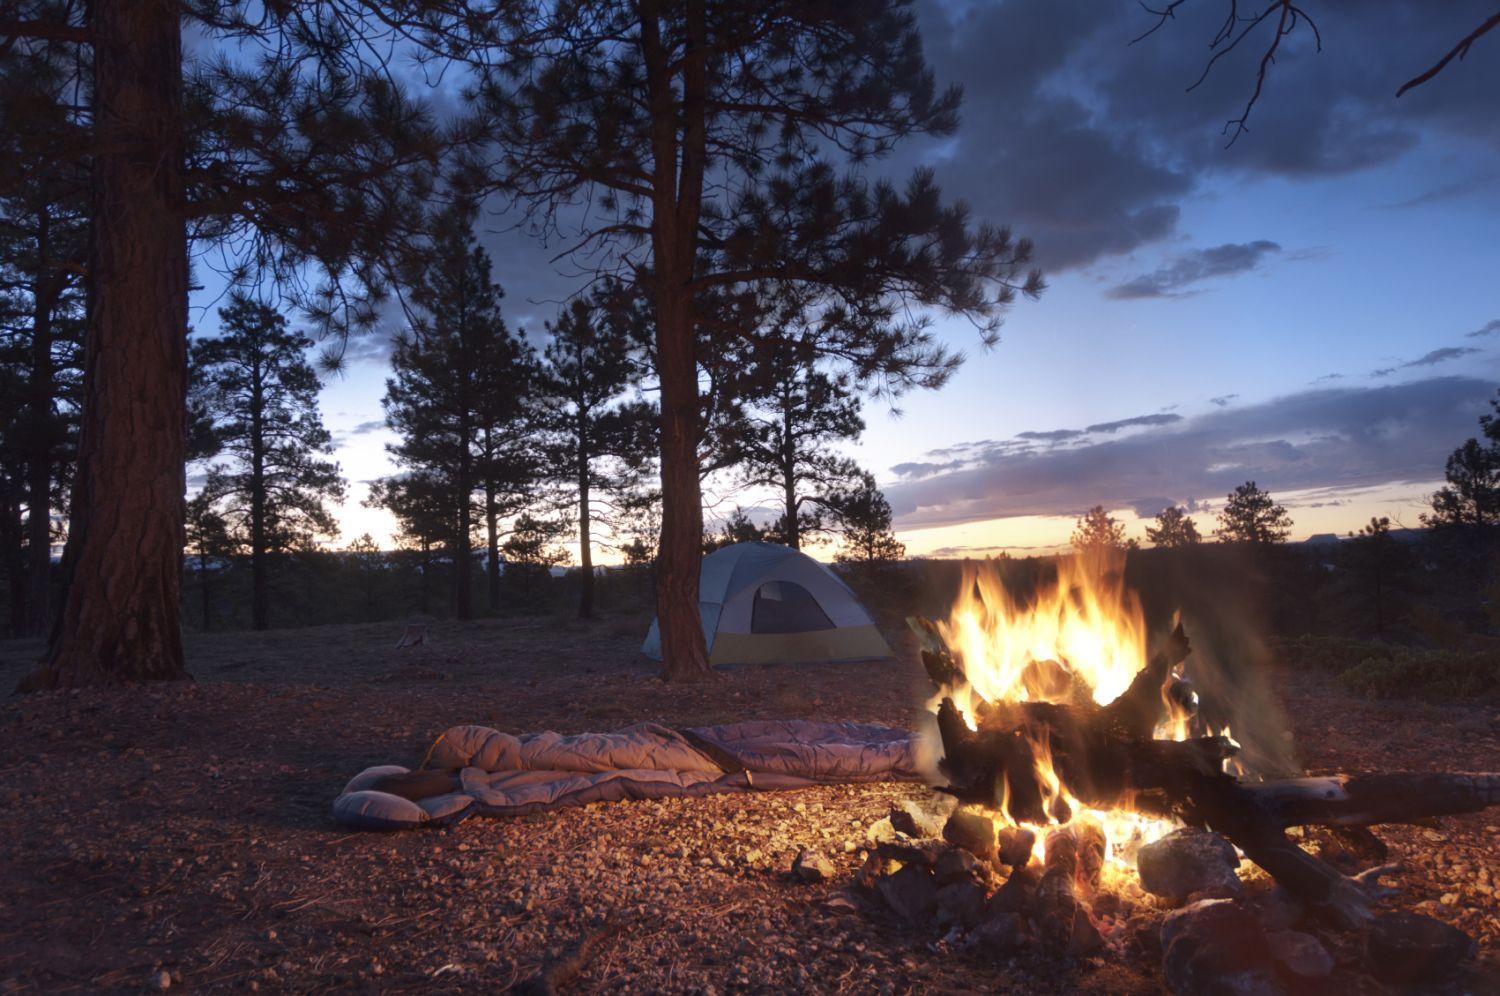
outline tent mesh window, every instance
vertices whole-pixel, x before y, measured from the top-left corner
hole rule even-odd
[[[797,633],[833,629],[834,625],[812,594],[801,585],[787,581],[770,581],[760,586],[755,595],[752,609],[751,632],[768,634]]]

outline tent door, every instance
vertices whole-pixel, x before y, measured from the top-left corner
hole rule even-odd
[[[797,633],[832,629],[836,627],[811,593],[804,586],[788,581],[770,581],[761,585],[755,595],[752,607],[751,632],[764,634]]]

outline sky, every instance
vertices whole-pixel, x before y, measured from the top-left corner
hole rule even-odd
[[[1500,36],[1481,39],[1466,60],[1398,100],[1393,94],[1490,13],[1493,3],[1456,1],[1431,8],[1393,0],[1311,2],[1323,50],[1305,25],[1285,40],[1244,133],[1226,148],[1225,123],[1243,110],[1270,27],[1250,36],[1195,88],[1224,5],[1200,0],[1148,38],[1131,44],[1154,20],[1130,0],[1008,0],[998,3],[918,3],[925,49],[940,83],[963,86],[962,124],[953,136],[914,139],[872,170],[899,180],[917,166],[932,167],[947,196],[1033,240],[1049,286],[1040,299],[1014,305],[998,345],[986,350],[966,321],[936,316],[941,337],[967,358],[945,389],[866,404],[867,433],[848,451],[874,472],[892,505],[898,535],[913,556],[1046,552],[1065,546],[1077,515],[1101,503],[1142,540],[1144,522],[1168,504],[1186,505],[1206,534],[1228,490],[1252,478],[1289,508],[1295,538],[1352,531],[1378,514],[1414,527],[1451,450],[1472,434],[1500,383],[1500,177]],[[344,542],[366,531],[388,543],[391,518],[359,504],[369,480],[391,471],[380,407],[390,329],[353,346],[347,371],[326,383],[322,405],[351,493],[341,515]],[[493,255],[509,321],[536,337],[575,285],[506,214],[489,214],[482,239]],[[211,286],[196,301],[195,324],[212,326]],[[724,494],[720,506],[755,505],[757,495]]]

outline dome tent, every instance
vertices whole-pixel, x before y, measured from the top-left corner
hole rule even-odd
[[[795,549],[772,543],[741,543],[721,548],[703,559],[700,572],[700,614],[711,665],[780,662],[834,661],[893,657],[892,652],[853,591],[828,568]],[[661,641],[657,622],[653,620],[641,652],[652,659],[661,659]]]

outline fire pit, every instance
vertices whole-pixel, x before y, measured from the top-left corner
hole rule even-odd
[[[1033,948],[1073,957],[1135,942],[1144,928],[1162,948],[1169,987],[1194,990],[1211,963],[1216,985],[1239,973],[1246,992],[1277,984],[1272,962],[1306,979],[1328,974],[1333,962],[1313,936],[1284,929],[1306,912],[1329,929],[1360,933],[1375,944],[1391,933],[1445,946],[1450,965],[1471,946],[1462,933],[1396,926],[1383,916],[1380,930],[1371,930],[1376,901],[1395,894],[1378,881],[1396,870],[1368,826],[1473,811],[1500,802],[1500,775],[1372,774],[1270,780],[1246,766],[1228,724],[1216,730],[1203,721],[1192,681],[1192,647],[1180,623],[1150,650],[1141,604],[1124,584],[1119,562],[1085,556],[1059,562],[1057,581],[1023,600],[1013,596],[990,565],[966,567],[960,595],[946,620],[909,619],[935,692],[930,704],[941,748],[933,786],[959,804],[946,818],[910,808],[892,812],[890,828],[868,853],[859,881],[906,920],[931,922],[953,945],[987,952]],[[1303,827],[1325,828],[1372,866],[1351,876],[1304,849],[1288,832]],[[1253,900],[1243,899],[1242,856],[1272,879]],[[1156,916],[1131,917],[1140,908]]]

